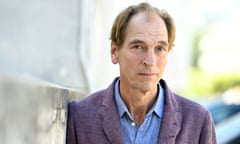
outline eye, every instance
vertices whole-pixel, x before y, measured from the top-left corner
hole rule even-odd
[[[162,46],[158,46],[160,47],[157,47],[157,50],[161,52],[164,51],[166,51],[168,49]]]
[[[141,49],[144,48],[140,45],[134,45],[133,48],[136,49]]]

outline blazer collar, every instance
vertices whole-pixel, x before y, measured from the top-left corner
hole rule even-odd
[[[120,121],[120,120],[117,109],[115,105],[114,96],[114,86],[116,79],[115,79],[111,85],[103,92],[103,99],[102,106],[99,110],[99,114],[102,120],[102,126],[104,131],[108,138],[111,143],[118,144],[124,144],[124,143],[121,130]]]
[[[182,119],[181,114],[179,110],[179,107],[176,101],[174,94],[171,92],[166,83],[164,80],[159,81],[165,90],[165,100],[163,117],[162,121],[161,126],[159,137],[159,143],[167,143],[165,144],[171,143],[169,144],[175,143],[176,136],[177,136],[180,130],[181,123]]]

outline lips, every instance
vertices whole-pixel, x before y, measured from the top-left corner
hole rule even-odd
[[[158,74],[156,73],[139,73],[139,75],[146,76],[154,76]]]

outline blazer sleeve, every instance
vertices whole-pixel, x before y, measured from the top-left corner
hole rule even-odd
[[[208,112],[207,111],[205,118],[202,128],[202,131],[201,132],[199,144],[217,144],[216,136],[215,132],[215,128],[211,114]]]
[[[75,131],[73,115],[73,107],[70,102],[68,105],[67,123],[66,134],[66,144],[77,144],[77,141]]]

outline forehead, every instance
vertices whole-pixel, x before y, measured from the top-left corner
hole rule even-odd
[[[152,12],[153,13],[148,13],[142,12],[133,16],[130,20],[126,30],[126,39],[132,36],[143,36],[154,37],[158,37],[167,41],[168,40],[168,36],[167,29],[165,23],[161,17],[157,14]]]

